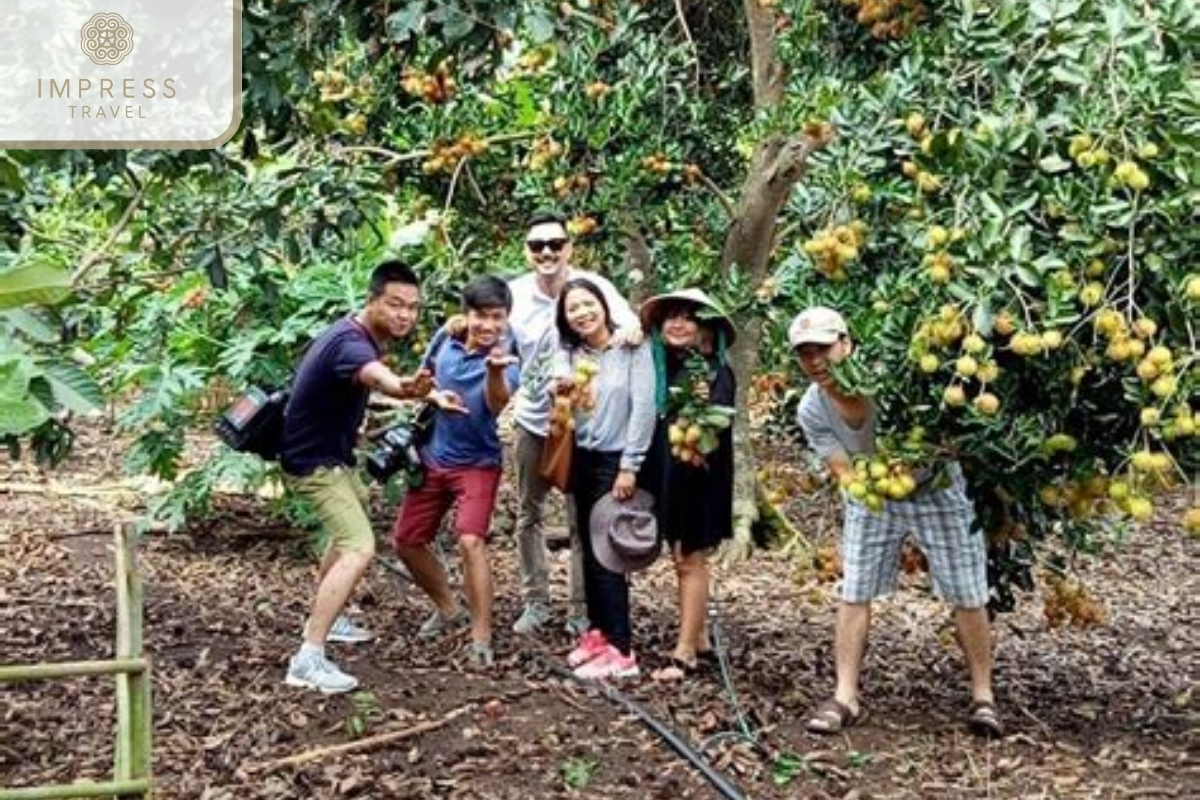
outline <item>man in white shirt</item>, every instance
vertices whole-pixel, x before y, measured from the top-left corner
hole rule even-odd
[[[525,607],[512,629],[519,634],[535,634],[550,621],[549,584],[542,512],[550,487],[537,469],[549,426],[551,399],[548,388],[554,354],[558,347],[555,319],[558,297],[568,279],[582,277],[593,281],[604,293],[610,307],[620,343],[639,344],[643,336],[636,314],[610,281],[599,275],[570,266],[572,247],[563,216],[553,211],[540,211],[530,217],[525,238],[525,255],[531,271],[508,282],[514,300],[508,322],[522,363],[522,385],[515,402],[516,437],[515,452],[519,498],[517,533],[521,586]],[[569,507],[567,517],[571,532],[570,604],[567,630],[577,635],[587,629],[582,576],[582,557],[574,527],[574,515]]]

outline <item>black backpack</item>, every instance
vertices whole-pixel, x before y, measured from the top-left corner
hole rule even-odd
[[[214,430],[221,441],[235,451],[252,453],[270,461],[278,460],[283,436],[284,411],[290,396],[290,387],[279,389],[266,389],[252,386],[214,422]]]

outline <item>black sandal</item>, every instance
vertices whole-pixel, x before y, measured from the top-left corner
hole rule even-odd
[[[865,710],[861,709],[856,713],[848,706],[835,699],[831,698],[817,707],[808,721],[806,726],[808,731],[820,734],[834,734],[859,724],[865,720],[866,716]]]
[[[968,718],[968,727],[975,734],[984,738],[993,739],[998,739],[1004,736],[1004,729],[994,702],[983,700],[976,700],[971,705]]]

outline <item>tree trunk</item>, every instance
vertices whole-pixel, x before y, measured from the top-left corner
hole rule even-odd
[[[792,191],[803,175],[808,156],[829,141],[830,129],[822,124],[792,135],[776,134],[760,142],[753,156],[723,248],[722,271],[727,277],[736,267],[751,286],[760,285],[767,275],[773,248],[777,220]],[[748,399],[751,381],[759,366],[762,335],[761,322],[756,321],[743,327],[731,352],[731,359],[737,382],[735,437],[734,537],[747,541],[752,527],[759,519],[756,466],[750,439]],[[786,81],[785,68],[779,58],[775,34],[776,16],[774,11],[757,0],[743,0],[750,40],[751,68],[755,109],[761,111],[777,107],[783,98]]]
[[[727,277],[736,267],[751,285],[758,285],[767,277],[773,246],[777,218],[803,174],[807,155],[824,142],[809,137],[799,138],[777,136],[765,140],[758,146],[742,189],[734,218],[728,230],[722,254],[722,271]],[[745,540],[759,517],[756,487],[756,465],[750,439],[748,404],[750,382],[759,367],[762,333],[761,322],[756,321],[743,327],[731,352],[731,360],[737,381],[735,439],[734,536]]]

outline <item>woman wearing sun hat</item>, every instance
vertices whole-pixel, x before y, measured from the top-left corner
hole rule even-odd
[[[706,624],[706,610],[709,593],[709,554],[719,543],[733,535],[733,448],[731,424],[737,383],[725,353],[737,335],[731,319],[709,295],[696,287],[660,294],[644,302],[639,312],[644,330],[650,333],[655,365],[658,420],[654,442],[647,458],[645,485],[656,497],[660,531],[671,547],[679,583],[680,623],[677,642],[671,656],[672,665],[682,673],[692,672],[711,651]]]

